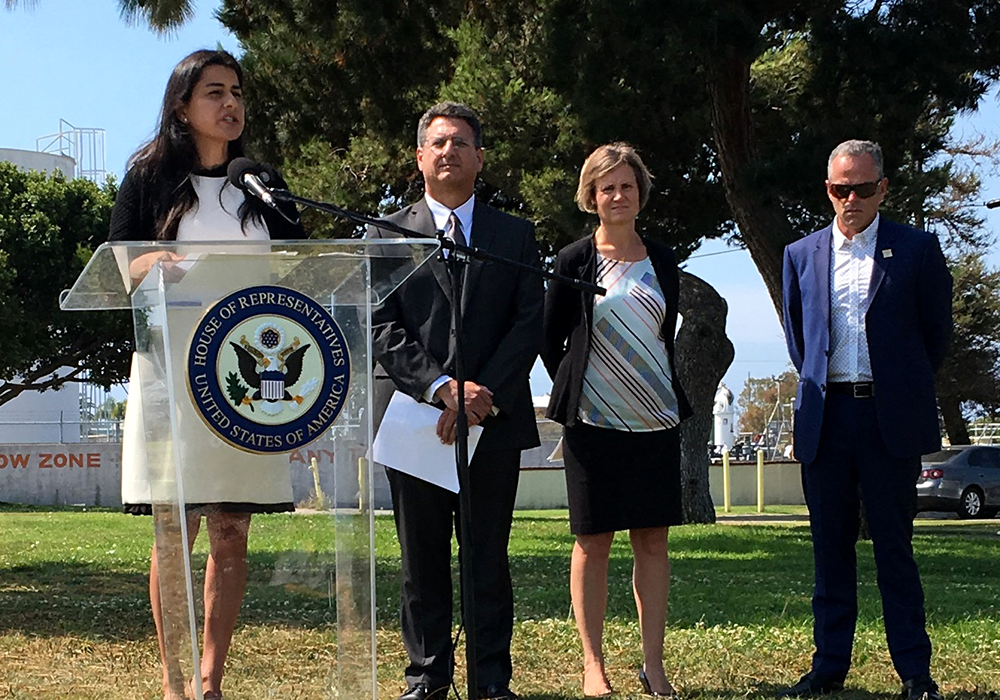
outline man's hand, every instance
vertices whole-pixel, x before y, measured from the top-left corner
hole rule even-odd
[[[437,425],[436,432],[443,444],[449,445],[453,444],[457,438],[457,411],[447,408],[440,415]],[[468,423],[470,427],[478,425],[481,421],[467,414]]]
[[[493,408],[492,393],[488,388],[471,381],[466,381],[464,385],[464,398],[465,408],[471,424],[477,424],[490,414]],[[456,380],[452,379],[439,387],[435,393],[435,397],[444,403],[446,407],[454,411],[458,411],[458,384]]]
[[[457,394],[458,386],[457,381],[452,379],[438,388],[434,395],[447,406],[437,422],[436,433],[444,444],[453,444],[456,438],[456,426],[458,409]],[[479,425],[493,410],[492,393],[488,388],[471,381],[466,381],[464,388],[464,398],[466,415],[470,426]]]

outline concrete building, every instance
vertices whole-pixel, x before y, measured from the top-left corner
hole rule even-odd
[[[0,445],[44,443],[81,443],[81,396],[79,383],[71,383],[58,390],[42,392],[28,391],[0,407]]]
[[[75,177],[76,162],[71,156],[54,153],[49,153],[8,148],[0,148],[0,160],[12,163],[22,170],[43,172],[50,173],[59,172],[68,179]]]

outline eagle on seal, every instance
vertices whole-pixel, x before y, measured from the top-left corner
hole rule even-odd
[[[276,356],[267,356],[252,346],[245,338],[241,338],[241,344],[230,342],[238,357],[238,366],[242,380],[251,388],[255,390],[250,398],[252,401],[261,400],[268,402],[291,401],[297,399],[288,392],[286,387],[295,385],[301,377],[305,352],[312,346],[308,344],[298,347],[299,343],[297,337],[292,345],[284,349]],[[270,368],[273,361],[277,361],[277,369]],[[257,372],[257,366],[263,366],[263,371]]]

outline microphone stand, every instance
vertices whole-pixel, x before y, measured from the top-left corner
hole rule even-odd
[[[547,271],[541,268],[492,254],[467,245],[457,244],[441,230],[434,237],[441,243],[441,253],[450,274],[452,298],[452,320],[455,337],[455,380],[457,384],[457,403],[455,455],[459,484],[459,512],[460,578],[463,622],[465,630],[466,640],[467,700],[478,699],[478,677],[475,651],[476,647],[475,602],[472,564],[474,552],[471,492],[468,449],[468,420],[464,404],[465,365],[462,302],[465,275],[469,262],[473,259],[496,263],[562,283],[579,290],[601,295],[606,294],[606,289],[592,283]],[[402,227],[390,222],[343,209],[335,205],[316,201],[295,195],[285,190],[275,189],[270,192],[275,199],[291,202],[330,213],[361,225],[367,225],[389,230],[405,237],[428,238],[427,234]]]
[[[466,639],[467,696],[470,700],[478,698],[478,673],[476,655],[477,634],[475,620],[475,603],[473,569],[472,563],[474,558],[470,463],[468,452],[468,419],[464,403],[465,394],[464,387],[465,380],[463,314],[461,309],[465,274],[469,260],[465,253],[458,250],[459,245],[439,231],[438,237],[444,247],[446,241],[450,244],[449,253],[445,258],[451,282],[452,298],[452,319],[455,336],[455,378],[457,385],[457,404],[455,452],[459,484],[460,556],[460,587],[462,603],[462,616]]]
[[[390,222],[347,210],[330,203],[313,200],[296,195],[285,189],[269,189],[273,198],[279,201],[290,202],[329,213],[352,222],[360,226],[371,225],[389,229],[405,237],[412,237],[427,238],[426,234],[421,234],[398,226]],[[363,229],[360,234],[354,234],[348,238],[363,238]]]

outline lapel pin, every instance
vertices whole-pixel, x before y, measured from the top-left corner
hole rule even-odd
[[[893,254],[891,249],[887,248],[882,251],[883,258],[891,258]]]

